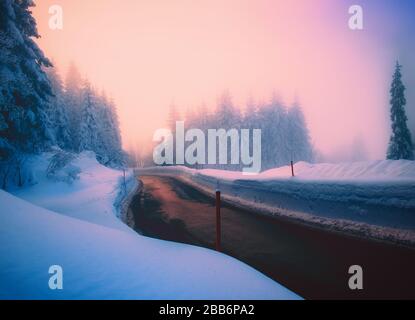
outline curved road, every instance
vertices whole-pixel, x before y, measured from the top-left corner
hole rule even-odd
[[[312,299],[364,299],[368,298],[393,299],[415,299],[415,250],[398,246],[322,230],[276,218],[267,217],[255,213],[233,208],[225,205],[222,209],[222,245],[224,253],[233,256],[257,269],[305,298]],[[214,249],[215,223],[215,215],[214,200],[180,181],[167,177],[143,176],[144,190],[134,198],[130,208],[130,218],[136,230],[147,236],[206,247]],[[363,267],[363,290],[350,290],[348,286],[349,275],[348,270],[350,266],[358,264]]]

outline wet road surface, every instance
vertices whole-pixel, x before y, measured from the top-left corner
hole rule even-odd
[[[246,263],[305,298],[310,299],[375,299],[415,299],[415,250],[394,245],[355,237],[315,228],[278,218],[272,218],[225,205],[222,209],[222,251]],[[167,177],[143,176],[144,190],[134,198],[130,208],[130,217],[134,222],[134,228],[145,236],[196,245],[213,249],[215,238],[215,214],[214,199],[177,180]],[[363,269],[363,290],[350,290],[348,285],[349,277],[348,270],[351,265],[360,265]]]

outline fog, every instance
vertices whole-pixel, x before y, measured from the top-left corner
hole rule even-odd
[[[169,105],[174,102],[183,112],[204,103],[210,108],[214,108],[218,97],[225,89],[231,92],[235,105],[243,108],[251,95],[257,102],[268,101],[274,91],[289,105],[297,98],[303,107],[314,145],[319,151],[321,160],[335,161],[384,158],[389,135],[389,87],[396,58],[403,64],[403,79],[407,87],[407,108],[412,134],[415,130],[415,68],[413,36],[415,29],[413,19],[415,7],[410,1],[400,1],[399,8],[394,1],[358,1],[363,7],[364,30],[350,30],[348,26],[348,8],[357,1],[304,0],[288,1],[263,0],[253,1],[229,0],[194,1],[80,0],[38,0],[34,12],[42,38],[37,41],[48,57],[53,58],[57,66],[63,74],[70,63],[75,62],[82,73],[98,87],[112,96],[118,107],[124,144],[126,148],[139,144],[148,146],[155,130],[165,126]],[[51,30],[48,25],[48,8],[54,4],[62,5],[64,15],[64,30]]]

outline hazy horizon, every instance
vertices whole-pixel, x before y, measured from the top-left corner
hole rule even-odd
[[[303,108],[314,145],[330,160],[347,158],[354,147],[364,148],[369,159],[383,159],[389,138],[389,88],[396,59],[403,63],[403,78],[407,88],[407,112],[412,133],[415,126],[414,94],[415,76],[415,60],[411,55],[415,46],[410,41],[414,25],[409,14],[415,5],[405,0],[399,8],[391,6],[392,1],[358,1],[364,9],[364,30],[351,31],[348,26],[348,9],[355,1],[296,1],[211,1],[203,3],[188,1],[144,1],[126,0],[122,2],[111,0],[90,1],[72,0],[38,0],[33,12],[42,38],[37,41],[45,54],[54,61],[62,76],[71,62],[97,87],[112,96],[118,108],[124,147],[142,143],[150,140],[155,130],[165,126],[169,106],[173,103],[183,112],[189,108],[198,108],[203,102],[211,109],[215,107],[217,98],[225,89],[230,91],[237,106],[244,108],[250,95],[258,102],[268,101],[275,91],[287,106],[297,97]],[[48,10],[51,5],[61,5],[64,13],[64,30],[51,30],[48,25],[49,17]]]

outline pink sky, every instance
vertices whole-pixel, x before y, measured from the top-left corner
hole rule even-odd
[[[330,153],[352,143],[358,136],[362,138],[372,158],[383,158],[388,138],[388,92],[391,72],[394,62],[387,60],[378,45],[379,37],[371,37],[369,17],[366,31],[351,31],[348,27],[348,6],[341,2],[326,0],[315,1],[239,0],[211,0],[207,1],[175,0],[168,1],[156,0],[38,0],[34,12],[42,38],[38,42],[48,57],[54,59],[62,73],[71,61],[99,88],[105,89],[116,101],[120,117],[123,138],[125,146],[150,139],[155,129],[165,126],[166,113],[172,101],[184,109],[198,106],[203,102],[213,107],[218,96],[225,88],[231,92],[237,104],[244,105],[250,93],[262,102],[268,100],[274,90],[289,104],[297,94],[303,106],[314,144],[324,153]],[[62,5],[64,15],[64,30],[51,30],[48,26],[48,7],[54,4]]]

